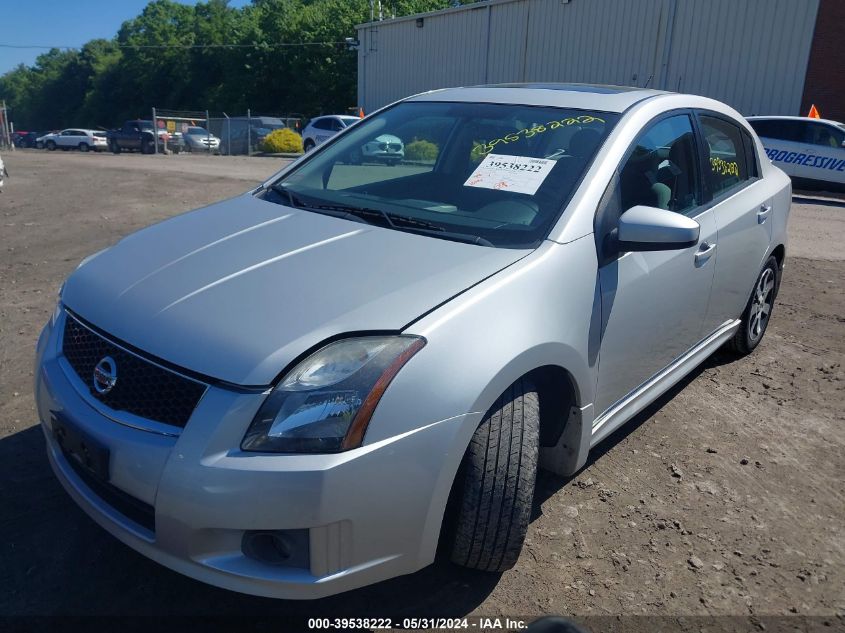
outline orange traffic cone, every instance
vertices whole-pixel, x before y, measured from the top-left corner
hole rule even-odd
[[[363,108],[359,108],[359,118],[363,119],[365,116]]]
[[[808,114],[807,117],[812,118],[820,119],[821,117],[819,112],[815,105],[816,104],[812,104]]]

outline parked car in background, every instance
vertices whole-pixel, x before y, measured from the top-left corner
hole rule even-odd
[[[106,149],[108,145],[105,131],[92,130],[77,128],[69,128],[58,132],[50,133],[37,139],[47,149],[51,151],[58,149],[66,150],[77,149],[84,152],[93,151],[100,151]]]
[[[38,149],[45,149],[45,140],[48,136],[57,134],[61,131],[57,130],[52,130],[42,134],[36,138],[36,142],[35,147]]]
[[[347,127],[361,119],[357,117],[346,115],[327,115],[314,118],[310,121],[302,131],[303,145],[304,152],[307,152],[324,142]]]
[[[592,449],[669,390],[725,344],[737,355],[749,354],[763,341],[783,271],[791,197],[790,178],[765,158],[762,144],[737,111],[713,99],[651,90],[560,84],[440,89],[411,97],[372,115],[242,195],[152,225],[83,260],[66,281],[35,348],[35,398],[50,464],[69,496],[103,528],[145,556],[191,577],[236,591],[288,599],[318,598],[414,572],[432,563],[438,549],[462,566],[498,574],[517,563],[532,512],[537,467],[568,477],[584,466]],[[383,136],[436,145],[438,160],[385,168],[381,161],[349,165],[347,156]],[[734,368],[749,375],[754,362]],[[776,339],[765,357],[778,355]]]
[[[19,148],[35,148],[37,145],[37,139],[43,134],[39,132],[28,131],[18,133],[14,141],[15,146]]]
[[[358,162],[363,160],[378,161],[383,162],[389,165],[397,165],[404,157],[404,145],[401,139],[396,136],[389,134],[383,134],[370,141],[362,145],[360,149],[360,156]]]
[[[190,126],[181,135],[186,151],[214,151],[219,149],[220,143],[220,139],[212,134],[204,128],[196,126]]]
[[[157,138],[159,151],[164,151],[165,148],[178,154],[184,146],[181,136],[171,135],[163,127],[154,132],[152,120],[127,120],[120,129],[107,131],[108,148],[117,155],[122,151],[139,151],[146,154],[153,154],[156,150],[155,142]]]
[[[220,141],[219,147],[222,154],[227,154],[242,155],[247,153],[260,151],[260,147],[265,137],[275,129],[279,129],[285,126],[273,127],[262,127],[248,126],[244,125],[234,125],[230,131],[224,127]]]
[[[746,118],[762,140],[769,159],[789,175],[797,188],[845,192],[845,124],[831,120],[791,116],[755,116]]]

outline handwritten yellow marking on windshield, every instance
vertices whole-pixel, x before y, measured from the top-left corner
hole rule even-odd
[[[523,138],[528,139],[540,134],[563,127],[575,125],[586,125],[598,123],[604,124],[606,120],[592,115],[581,115],[576,117],[569,117],[559,120],[551,121],[545,124],[535,124],[531,127],[510,133],[500,138],[494,139],[485,143],[479,143],[473,149],[473,154],[485,155],[491,153],[497,145],[517,142]]]

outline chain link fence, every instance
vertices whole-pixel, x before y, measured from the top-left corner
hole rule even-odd
[[[188,152],[211,153],[225,155],[249,155],[261,153],[263,139],[274,130],[282,128],[289,128],[300,134],[305,121],[304,115],[296,113],[274,114],[254,113],[248,108],[246,113],[230,115],[224,112],[170,110],[157,108],[152,108],[153,125],[159,132],[159,144],[156,150],[163,152]]]

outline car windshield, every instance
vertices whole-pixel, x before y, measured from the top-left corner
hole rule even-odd
[[[342,116],[344,117],[339,117],[339,118],[341,122],[344,127],[348,127],[360,119],[358,117],[346,116]]]
[[[498,247],[524,248],[536,246],[546,235],[575,190],[604,139],[618,120],[620,115],[603,112],[517,105],[434,102],[404,102],[366,119],[274,183],[263,196],[269,201],[365,221],[391,228]]]
[[[192,135],[201,135],[206,136],[209,134],[207,130],[203,128],[199,127],[189,127],[187,133],[187,134]]]

